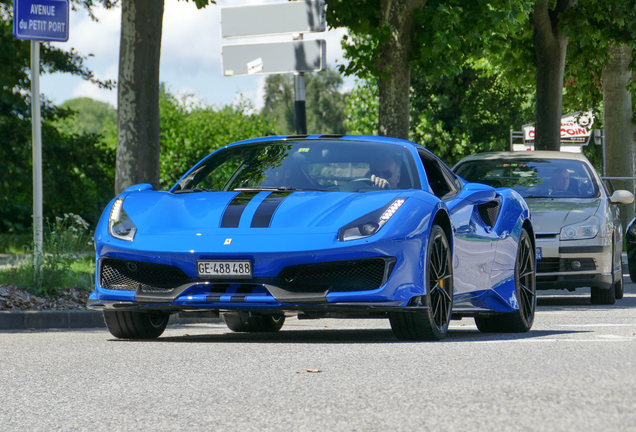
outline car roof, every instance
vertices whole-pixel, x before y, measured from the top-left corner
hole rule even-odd
[[[460,161],[461,162],[498,159],[513,158],[518,160],[527,159],[551,159],[574,160],[579,160],[588,163],[590,162],[582,153],[574,153],[554,151],[527,151],[523,152],[517,151],[507,151],[505,152],[496,152],[478,153],[470,155]]]
[[[350,141],[358,141],[377,142],[405,146],[409,146],[415,148],[424,148],[422,146],[410,141],[402,139],[384,136],[366,135],[349,135],[327,134],[315,134],[313,135],[293,135],[271,136],[255,138],[237,142],[231,145],[240,144],[244,144],[262,142],[288,140],[292,141],[313,140],[326,140],[335,141],[339,140]]]

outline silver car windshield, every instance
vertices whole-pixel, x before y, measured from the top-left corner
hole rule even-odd
[[[576,160],[552,159],[523,159],[500,159],[467,161],[456,167],[455,172],[469,182],[476,182],[485,184],[495,187],[509,187],[514,189],[525,198],[544,197],[590,198],[599,196],[599,187],[588,166],[583,162]]]
[[[177,193],[208,191],[257,190],[312,190],[329,191],[368,192],[381,189],[370,180],[371,175],[380,175],[395,180],[392,189],[407,189],[420,188],[420,182],[412,155],[403,147],[378,142],[312,140],[290,141],[265,142],[233,146],[218,151],[207,158],[179,182],[172,192]]]

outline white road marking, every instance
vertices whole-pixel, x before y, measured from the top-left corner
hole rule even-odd
[[[481,341],[477,341],[471,342],[477,344],[487,344],[510,343],[536,343],[559,342],[596,342],[594,343],[603,342],[622,342],[627,341],[636,342],[636,337],[632,338],[626,338],[618,336],[617,338],[597,339],[527,339],[505,340]]]
[[[562,325],[557,325],[560,327],[636,327],[636,324],[560,324]]]

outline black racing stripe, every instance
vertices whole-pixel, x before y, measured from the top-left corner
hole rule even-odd
[[[289,191],[283,191],[281,192],[273,192],[265,198],[265,199],[259,206],[256,211],[252,220],[251,227],[254,228],[265,228],[269,227],[274,213],[285,198],[293,192]]]
[[[222,228],[238,228],[241,216],[249,202],[260,192],[258,191],[243,191],[236,195],[226,208],[222,218],[221,225]]]

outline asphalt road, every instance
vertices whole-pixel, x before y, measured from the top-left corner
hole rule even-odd
[[[613,306],[590,306],[588,293],[542,292],[534,328],[527,334],[484,335],[478,332],[472,319],[454,321],[445,341],[432,343],[404,343],[394,339],[387,320],[346,320],[288,321],[281,332],[275,335],[233,334],[221,324],[171,326],[159,340],[136,342],[115,340],[104,330],[0,332],[0,431],[99,430],[276,431],[451,430],[623,431],[636,429],[636,284],[627,284],[625,298]]]

